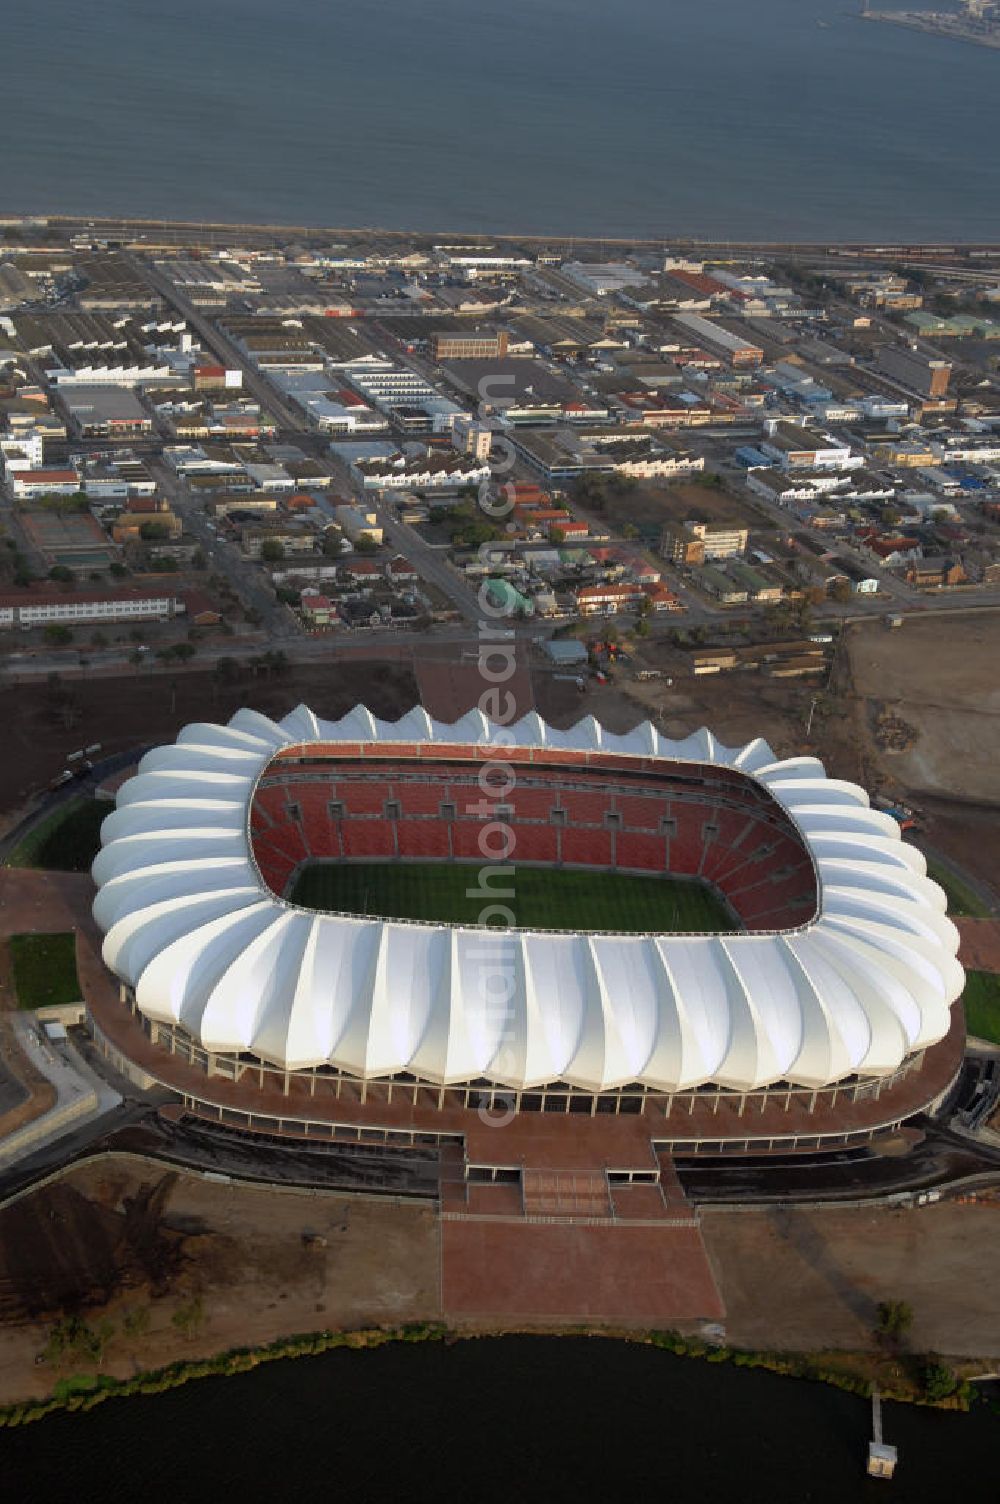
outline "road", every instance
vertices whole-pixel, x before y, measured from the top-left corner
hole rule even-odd
[[[162,272],[137,255],[127,257],[133,268],[182,315],[203,342],[226,366],[242,370],[244,386],[265,409],[273,413],[287,436],[315,451],[315,434],[304,425],[302,418],[217,325],[190,302]],[[341,488],[348,487],[374,511],[387,543],[404,551],[419,572],[445,595],[468,622],[477,623],[484,616],[475,595],[456,572],[411,528],[399,522],[385,501],[363,492],[352,480],[345,466],[331,458],[324,444],[316,459]],[[262,583],[262,572],[252,566],[240,570],[238,550],[208,532],[203,512],[174,476],[172,486],[163,490],[177,505],[191,529],[216,563],[228,574],[242,594],[251,598],[273,635],[283,638],[296,633],[297,621],[285,607],[276,607],[269,588]],[[157,466],[158,479],[169,467]]]

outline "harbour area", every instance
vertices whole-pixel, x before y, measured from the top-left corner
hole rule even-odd
[[[873,11],[866,8],[862,11],[863,19],[889,23],[992,49],[1000,49],[1000,7],[995,0],[965,0],[959,11]]]

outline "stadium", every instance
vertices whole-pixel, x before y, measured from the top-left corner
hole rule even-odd
[[[392,724],[361,708],[330,722],[301,706],[278,723],[243,708],[226,725],[196,724],[144,756],[103,825],[94,908],[111,985],[88,1000],[94,1036],[106,1056],[135,1080],[169,1086],[183,1113],[237,1130],[336,1142],[458,1146],[468,1175],[499,1178],[533,1162],[585,1165],[633,1182],[657,1178],[662,1156],[822,1151],[869,1141],[941,1100],[955,1080],[962,1054],[958,936],[922,857],[856,785],[829,778],[814,757],[777,758],[762,739],[730,749],[705,730],[675,742],[648,723],[615,735],[590,718],[558,731],[533,714],[501,728],[477,711],[444,725],[418,707]]]

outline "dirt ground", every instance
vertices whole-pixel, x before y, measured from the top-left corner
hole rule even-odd
[[[850,654],[856,691],[868,701],[887,705],[918,730],[918,738],[906,752],[884,756],[897,780],[915,794],[926,792],[991,804],[1000,802],[1000,763],[996,754],[1000,739],[1000,677],[996,671],[1000,644],[1000,618],[992,614],[972,613],[968,616],[908,618],[902,628],[891,632],[876,625],[853,628],[850,635]]]
[[[1000,758],[1000,679],[997,674],[1000,620],[995,614],[978,612],[954,617],[907,619],[902,628],[891,632],[876,624],[852,628],[849,639],[851,690],[838,706],[844,713],[830,718],[829,733],[838,745],[843,775],[899,795],[920,811],[923,833],[918,842],[938,850],[1000,892]],[[887,754],[875,746],[870,732],[878,709],[887,708],[915,728],[918,734],[909,750]]]
[[[682,739],[705,725],[726,745],[737,746],[761,735],[779,755],[796,755],[810,748],[804,735],[812,690],[804,681],[772,679],[758,673],[733,673],[695,678],[690,672],[688,656],[659,646],[648,652],[644,646],[641,657],[675,681],[668,688],[663,680],[641,682],[622,676],[603,688],[591,680],[582,695],[571,681],[558,678],[552,671],[537,667],[534,675],[535,699],[540,714],[554,724],[565,727],[583,715],[593,714],[607,729],[620,732],[649,719],[667,735]]]
[[[758,531],[766,527],[759,512],[728,490],[700,484],[691,480],[642,483],[618,503],[613,503],[609,510],[641,528],[693,520],[753,527]]]
[[[104,1370],[119,1377],[169,1362],[318,1329],[435,1318],[439,1313],[439,1229],[435,1211],[422,1205],[338,1195],[210,1183],[147,1161],[117,1156],[78,1169],[0,1212],[0,1315],[5,1323],[0,1350],[0,1403],[48,1392],[61,1370],[34,1363],[54,1316],[77,1308],[91,1324],[105,1314],[117,1328],[104,1359]],[[175,1310],[200,1293],[206,1320],[195,1338],[182,1337],[170,1321]],[[149,1332],[134,1341],[123,1333],[122,1316],[138,1307],[149,1308]]]
[[[344,714],[357,703],[366,703],[377,716],[396,718],[418,701],[418,688],[409,661],[387,661],[382,653],[376,662],[344,657],[322,663],[294,665],[278,678],[253,677],[248,673],[234,685],[220,685],[211,672],[139,673],[133,675],[65,681],[71,696],[71,724],[47,684],[23,684],[0,691],[0,722],[5,729],[4,753],[0,763],[0,812],[13,813],[63,769],[66,753],[98,740],[107,756],[138,744],[172,740],[184,725],[194,720],[225,721],[244,703],[277,718],[304,701],[321,716],[333,718]]]
[[[955,921],[961,937],[960,958],[965,968],[1000,973],[1000,919],[956,916]]]
[[[869,1347],[878,1301],[903,1299],[915,1313],[909,1342],[914,1351],[934,1351],[952,1356],[993,1357],[1000,1355],[1000,1306],[995,1298],[1000,1271],[1000,1204],[939,1204],[919,1209],[763,1209],[734,1212],[704,1210],[701,1228],[727,1312],[727,1336],[734,1345],[797,1350]]]

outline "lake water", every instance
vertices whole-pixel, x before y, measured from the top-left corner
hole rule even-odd
[[[4,7],[0,212],[63,212],[418,228],[771,238],[1000,238],[1000,53],[860,19],[846,0],[512,0],[499,7],[454,0],[32,0]]]
[[[45,1504],[69,1499],[107,1504],[207,1499],[416,1501],[466,1500],[481,1504],[518,1504],[522,1501],[679,1499],[777,1504],[836,1504],[873,1499],[939,1504],[960,1489],[971,1497],[992,1498],[1000,1421],[982,1407],[968,1415],[885,1406],[885,1437],[901,1449],[897,1479],[891,1486],[864,1478],[870,1423],[869,1403],[828,1388],[600,1339],[522,1337],[349,1352],[275,1363],[236,1378],[203,1380],[163,1395],[107,1402],[89,1414],[55,1416],[21,1429],[0,1432],[0,1464],[12,1498]]]

